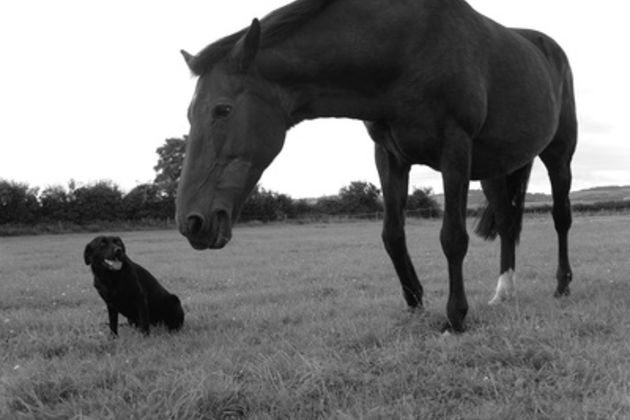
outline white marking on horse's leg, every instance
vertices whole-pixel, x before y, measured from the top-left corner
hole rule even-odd
[[[509,300],[513,298],[515,293],[515,273],[511,268],[509,270],[501,274],[498,281],[494,297],[489,301],[489,305],[495,305],[502,302]]]

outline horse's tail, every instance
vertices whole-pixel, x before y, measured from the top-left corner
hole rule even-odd
[[[498,234],[497,230],[494,215],[494,209],[486,202],[485,206],[481,212],[475,226],[474,232],[479,236],[485,240],[490,241],[494,240]]]
[[[533,163],[530,163],[510,174],[506,176],[508,197],[511,208],[510,221],[510,229],[514,234],[514,238],[517,244],[519,242],[525,205],[525,201],[528,183]],[[475,228],[475,233],[486,240],[494,240],[498,234],[498,230],[495,217],[495,209],[487,203],[483,209]]]

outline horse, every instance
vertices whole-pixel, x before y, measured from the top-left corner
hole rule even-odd
[[[199,77],[188,111],[190,130],[176,201],[176,217],[179,229],[195,250],[220,249],[231,240],[233,225],[250,191],[283,147],[287,130],[305,120],[330,117],[362,120],[375,146],[375,158],[383,193],[384,213],[382,240],[402,286],[403,296],[410,310],[422,309],[423,290],[407,250],[404,215],[411,165],[422,164],[441,172],[445,202],[439,240],[447,261],[449,285],[445,331],[464,332],[468,307],[461,268],[470,240],[466,229],[467,197],[470,180],[479,180],[488,202],[476,232],[488,239],[500,236],[500,274],[492,304],[513,298],[515,277],[515,249],[521,228],[524,200],[533,159],[539,156],[549,172],[553,198],[552,213],[558,240],[557,297],[566,296],[573,276],[568,257],[568,234],[572,221],[570,204],[571,162],[578,138],[572,74],[566,54],[552,38],[535,30],[507,28],[477,12],[464,0],[297,0],[270,13],[261,20],[254,19],[250,26],[210,44],[195,55],[180,51],[193,75]]]

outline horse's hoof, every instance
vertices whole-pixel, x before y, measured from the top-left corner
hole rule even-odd
[[[451,321],[446,321],[440,330],[443,336],[447,336],[451,334],[460,334],[466,331],[463,322],[455,323],[454,325]]]
[[[422,305],[419,305],[415,306],[408,306],[404,311],[410,314],[411,315],[420,314],[424,314],[425,311],[423,306]]]
[[[496,306],[500,304],[512,301],[515,298],[511,295],[509,295],[495,294],[495,295],[488,303],[488,305],[492,306]]]
[[[451,300],[447,303],[447,309],[446,313],[448,322],[446,328],[450,326],[450,330],[456,333],[464,332],[465,328],[464,325],[464,321],[468,311],[468,305],[464,298],[463,300],[459,301]]]
[[[554,294],[554,297],[557,298],[561,298],[570,296],[570,288],[568,287],[566,287],[562,289],[557,289]]]
[[[516,275],[514,271],[511,269],[503,273],[502,273],[497,282],[497,287],[495,293],[493,297],[488,303],[490,305],[497,305],[501,303],[513,300],[515,296],[515,283]]]

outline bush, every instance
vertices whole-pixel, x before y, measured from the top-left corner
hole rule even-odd
[[[408,197],[406,209],[409,216],[427,218],[433,218],[440,217],[442,213],[440,206],[434,198],[432,197],[433,193],[431,188],[426,188],[422,189],[414,188],[413,193]]]
[[[341,212],[352,215],[374,213],[382,211],[382,204],[380,198],[380,191],[377,187],[370,183],[359,181],[355,181],[344,187],[339,192],[339,198],[341,206]]]
[[[76,189],[73,194],[74,198],[71,207],[76,215],[78,223],[84,223],[96,221],[109,221],[118,220],[123,218],[122,194],[118,187],[109,181],[100,181],[94,184]]]

